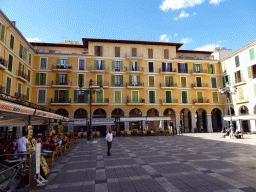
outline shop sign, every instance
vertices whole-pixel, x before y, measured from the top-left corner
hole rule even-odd
[[[0,100],[0,110],[6,111],[8,112],[12,112],[24,114],[29,115],[33,115],[33,114],[35,110],[36,109],[26,108],[28,107],[23,107],[19,105],[14,105],[7,102],[1,102]]]

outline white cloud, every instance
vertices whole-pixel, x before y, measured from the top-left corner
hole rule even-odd
[[[160,36],[160,41],[169,42],[169,37],[165,34],[164,34]]]
[[[185,44],[190,42],[194,40],[190,38],[184,38],[181,40],[182,41],[180,42]]]
[[[193,15],[197,15],[197,13],[193,12]]]
[[[194,50],[207,51],[214,51],[215,47],[219,47],[219,45],[213,44],[208,44],[210,45],[206,45],[202,47],[197,48]]]
[[[42,40],[43,39],[35,38],[26,38],[28,42],[41,42]]]
[[[210,4],[214,4],[217,5],[218,4],[222,1],[224,0],[210,0]]]
[[[193,6],[201,4],[205,1],[203,0],[163,0],[162,4],[160,5],[160,9],[162,9],[164,11],[168,11],[170,9],[174,10],[183,9],[190,7],[195,7]],[[213,1],[221,1],[219,0],[210,0]]]
[[[175,32],[174,37],[177,37],[179,35],[176,33]]]
[[[179,15],[179,16],[173,19],[177,20],[181,18],[184,18],[189,17],[189,13],[187,13],[183,10]]]

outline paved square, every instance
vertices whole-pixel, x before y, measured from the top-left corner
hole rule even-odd
[[[136,191],[153,191],[157,192],[166,191],[172,191],[176,192],[181,191],[217,191],[221,192],[240,191],[256,191],[256,155],[255,146],[251,145],[230,142],[228,143],[221,140],[208,140],[200,138],[184,136],[178,136],[160,137],[157,136],[153,137],[140,137],[114,138],[113,144],[111,152],[111,157],[107,156],[107,145],[104,138],[98,139],[98,143],[88,145],[85,139],[80,139],[76,145],[65,155],[59,159],[53,170],[54,174],[45,187],[39,187],[34,191],[85,191],[114,192],[125,191],[129,192]]]

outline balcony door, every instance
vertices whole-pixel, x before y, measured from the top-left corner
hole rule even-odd
[[[59,103],[65,103],[65,90],[59,90]]]
[[[60,86],[61,85],[65,85],[67,83],[66,79],[67,81],[67,74],[60,74],[59,79]]]

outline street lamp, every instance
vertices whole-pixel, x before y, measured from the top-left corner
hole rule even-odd
[[[230,96],[233,94],[234,96],[237,92],[237,87],[235,86],[230,87],[228,83],[227,83],[225,88],[220,88],[219,86],[218,90],[221,94],[222,95],[226,95],[229,106],[230,120],[230,134],[232,133],[234,126],[232,122],[231,106]]]

